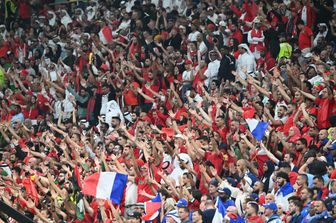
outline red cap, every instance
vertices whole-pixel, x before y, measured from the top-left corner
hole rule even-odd
[[[207,29],[211,31],[214,31],[215,29],[215,25],[211,23],[207,25]]]
[[[190,60],[188,58],[185,62],[186,65],[190,65],[194,63]]]
[[[20,73],[21,75],[26,76],[29,74],[27,70],[25,69],[23,70],[21,70]]]
[[[108,69],[108,65],[106,64],[102,64],[100,67],[102,70],[107,71]]]

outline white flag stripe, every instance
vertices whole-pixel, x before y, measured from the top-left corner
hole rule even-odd
[[[256,128],[259,122],[258,120],[254,119],[246,119],[246,121],[248,125],[251,132]]]
[[[113,187],[116,175],[116,173],[112,172],[101,172],[100,175],[99,180],[97,185],[96,198],[106,199],[110,199],[111,192]]]

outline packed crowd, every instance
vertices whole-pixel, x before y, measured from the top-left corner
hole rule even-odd
[[[335,3],[331,0],[224,0],[161,0],[126,0],[66,1],[62,4],[46,0],[5,0],[0,2],[0,136],[0,200],[36,222],[142,222],[145,214],[145,204],[159,194],[162,200],[157,219],[146,222],[184,223],[188,222],[203,223],[219,222],[214,217],[220,201],[224,206],[223,222],[238,222],[311,223],[336,222],[336,69],[336,22]],[[91,174],[104,171],[128,174],[127,186],[120,205],[81,193],[82,182]],[[263,138],[258,140],[246,123],[247,118],[269,123]],[[0,222],[16,222],[12,217],[0,212]]]

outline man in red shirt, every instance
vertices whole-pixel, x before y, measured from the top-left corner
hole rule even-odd
[[[298,46],[302,53],[304,55],[310,52],[313,45],[314,35],[313,36],[313,31],[307,25],[306,27],[304,23],[301,19],[297,22],[297,26],[299,30],[298,42]]]
[[[263,223],[264,222],[260,216],[258,214],[259,210],[259,206],[258,203],[251,201],[253,202],[248,202],[246,206],[246,216],[247,222]]]

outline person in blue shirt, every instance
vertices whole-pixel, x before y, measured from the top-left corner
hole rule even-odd
[[[230,199],[231,195],[231,190],[225,187],[223,188],[219,188],[218,191],[218,198],[222,201],[225,208],[226,209],[230,206],[235,206],[234,200]]]
[[[302,219],[303,219],[301,213],[303,205],[303,204],[300,198],[296,196],[294,196],[289,198],[289,208],[290,218],[289,223],[301,223]]]
[[[266,204],[263,205],[265,209],[265,216],[269,219],[265,222],[268,223],[281,223],[281,220],[277,214],[278,209],[276,204],[273,202]]]
[[[303,188],[300,193],[300,197],[303,203],[303,207],[301,213],[302,218],[304,219],[309,213],[309,209],[314,195],[314,191],[310,188]]]
[[[318,201],[314,201],[314,204],[315,214],[310,223],[334,223],[334,219],[333,218],[329,213],[326,207],[326,205],[324,201],[322,200],[316,200]]]
[[[15,115],[12,116],[11,120],[11,124],[14,125],[17,123],[18,120],[21,123],[23,123],[24,119],[24,116],[21,110],[21,107],[18,105],[14,105],[14,109]],[[14,127],[16,126],[12,126]]]

